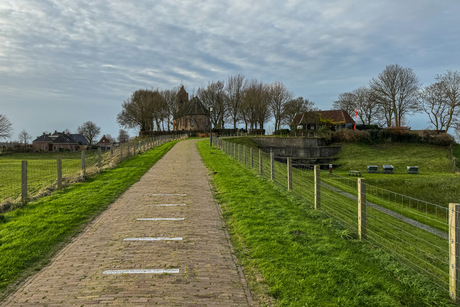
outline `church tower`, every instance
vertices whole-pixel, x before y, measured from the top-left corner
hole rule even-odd
[[[183,84],[177,94],[176,99],[176,114],[188,101],[188,94],[185,89]]]

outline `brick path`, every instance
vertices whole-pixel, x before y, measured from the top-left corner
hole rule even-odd
[[[179,143],[98,218],[80,235],[54,258],[51,264],[29,279],[14,293],[3,302],[2,306],[68,306],[101,304],[134,306],[153,305],[180,306],[250,306],[252,302],[241,272],[236,266],[226,230],[220,216],[219,208],[214,202],[208,179],[208,173],[196,148],[196,141],[189,141]],[[179,269],[179,273],[165,274],[103,274],[106,270]],[[125,238],[137,238],[141,237],[182,237],[182,241],[124,241]],[[184,218],[184,220],[164,221],[138,221],[137,218]],[[155,204],[185,204],[185,206],[148,206]],[[176,195],[155,195],[151,194],[186,194],[186,196]]]

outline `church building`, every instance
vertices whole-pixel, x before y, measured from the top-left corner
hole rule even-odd
[[[210,112],[204,105],[198,97],[194,97],[190,100],[188,100],[188,94],[182,85],[177,95],[177,104],[176,111],[174,115],[173,126],[173,131],[209,131],[211,127],[210,116]]]

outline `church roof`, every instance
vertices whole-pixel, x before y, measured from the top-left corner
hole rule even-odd
[[[176,113],[174,117],[175,118],[180,118],[184,116],[191,115],[205,115],[209,116],[210,114],[209,110],[207,109],[198,97],[194,97],[189,101],[184,103]]]

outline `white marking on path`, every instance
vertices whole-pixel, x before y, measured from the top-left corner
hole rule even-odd
[[[166,206],[184,206],[187,204],[154,204],[150,205],[146,205],[149,206],[159,206],[157,207]]]
[[[187,194],[152,194],[152,196],[187,196]]]
[[[161,241],[163,240],[168,241],[181,241],[182,239],[182,237],[145,237],[142,237],[138,238],[125,238],[124,241]]]
[[[185,219],[183,218],[138,218],[135,220],[142,221],[180,221]]]
[[[118,274],[175,274],[179,273],[179,269],[128,269],[124,270],[107,270],[102,273],[105,274],[109,274],[113,275]]]

